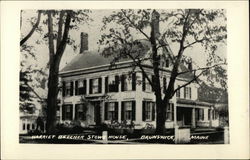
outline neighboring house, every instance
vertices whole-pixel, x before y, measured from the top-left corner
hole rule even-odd
[[[37,112],[31,114],[22,112],[20,112],[19,130],[19,134],[27,134],[29,131],[34,130],[35,130],[37,125],[36,122],[38,116]]]
[[[99,125],[103,123],[110,123],[115,120],[116,121],[121,122],[125,120],[134,122],[136,128],[143,128],[147,123],[155,125],[156,123],[156,117],[155,96],[149,83],[142,75],[142,73],[139,68],[135,68],[135,73],[129,74],[132,70],[131,61],[126,60],[118,62],[114,68],[110,69],[111,58],[105,58],[96,51],[84,51],[83,53],[78,55],[59,72],[62,83],[62,92],[60,110],[60,123],[75,121],[80,121],[82,126]],[[190,127],[194,128],[199,127],[216,127],[217,125],[214,115],[214,108],[212,104],[204,102],[198,101],[198,90],[199,85],[195,83],[191,83],[191,84],[179,90],[171,100],[169,105],[166,104],[167,110],[167,119],[165,124],[166,128],[174,128],[174,124],[177,124],[181,127]],[[161,79],[162,86],[167,85],[169,80],[172,66],[165,53],[163,53],[162,64],[165,68],[162,72]],[[184,84],[193,77],[188,73],[177,78],[175,87]],[[149,75],[153,74],[152,68],[150,64],[145,63],[144,68]],[[180,67],[182,71],[187,70],[183,63]]]
[[[219,88],[206,85],[208,84],[202,83],[198,90],[198,99],[201,101],[207,102],[213,104],[215,109],[214,110],[214,115],[217,120],[218,125],[223,127],[224,126],[228,126],[229,121],[228,116],[228,95],[227,91],[221,88]]]

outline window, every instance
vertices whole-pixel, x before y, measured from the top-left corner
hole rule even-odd
[[[75,119],[78,120],[86,120],[86,115],[87,107],[83,105],[85,104],[76,104],[75,109]]]
[[[75,95],[85,95],[86,93],[86,80],[77,80],[79,81],[75,81]]]
[[[211,112],[210,114],[211,110],[212,109],[208,109],[208,120],[210,120],[210,118]]]
[[[122,75],[121,78],[121,87],[122,91],[127,91],[136,90],[136,74],[134,73],[131,75]]]
[[[188,98],[191,99],[191,87],[184,87],[184,98]]]
[[[167,113],[166,118],[166,120],[171,121],[173,121],[174,117],[174,104],[173,103],[169,103],[167,106],[166,115]]]
[[[101,93],[102,89],[102,78],[98,78],[94,79],[90,79],[90,83],[89,92],[91,94]]]
[[[63,82],[63,96],[73,96],[73,82]]]
[[[35,127],[35,126],[32,122],[32,128],[34,131]]]
[[[27,124],[27,129],[29,132],[30,128],[30,124]]]
[[[143,121],[154,121],[155,119],[155,103],[150,101],[143,101],[143,116],[142,114]]]
[[[111,76],[109,77],[105,77],[105,91],[108,92],[118,92],[119,90],[119,76]]]
[[[147,92],[151,92],[152,90],[152,88],[149,82],[144,75],[142,78],[142,90]]]
[[[203,122],[204,118],[204,109],[199,108],[198,111],[198,118],[197,116],[198,120],[202,120]]]
[[[26,126],[24,122],[23,124],[23,130],[25,130],[25,126]]]
[[[73,109],[73,105],[63,105],[62,108],[63,112],[62,110],[63,114],[62,115],[62,120],[72,120]]]
[[[180,89],[176,91],[176,97],[180,98],[180,95],[181,89]],[[180,86],[181,85],[178,85],[178,89]]]
[[[135,120],[135,101],[129,101],[125,102],[122,102],[122,114],[121,112],[122,116],[122,120]]]
[[[105,120],[118,120],[118,102],[106,102],[105,105]]]

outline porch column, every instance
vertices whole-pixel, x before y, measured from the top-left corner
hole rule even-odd
[[[195,112],[195,108],[192,108],[192,128],[196,128],[196,121]]]
[[[105,92],[105,77],[107,76],[103,76],[101,77],[102,79],[102,92],[100,92],[104,94]]]
[[[178,126],[177,121],[177,106],[175,102],[174,107],[174,127],[177,127]]]
[[[213,114],[212,109],[207,110],[210,112],[210,116],[209,119],[210,117],[209,124],[211,128],[212,126],[212,112]]]
[[[60,123],[62,123],[62,114],[63,116],[62,109],[62,105],[60,105],[60,113],[59,117],[60,119]]]
[[[121,120],[121,102],[122,101],[118,100],[118,121],[120,124]]]
[[[72,108],[73,106],[73,114],[72,112],[73,116],[72,114],[72,120],[75,120],[75,105],[74,102]]]
[[[89,78],[86,78],[86,95],[89,95]]]

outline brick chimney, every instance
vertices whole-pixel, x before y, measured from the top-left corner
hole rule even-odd
[[[159,38],[160,34],[159,27],[159,22],[160,14],[155,10],[153,10],[152,15],[152,23],[153,27],[152,25],[153,28],[151,28],[155,30],[154,31],[155,37]]]
[[[87,33],[81,32],[81,37],[80,35],[81,40],[80,45],[80,54],[87,50],[88,50],[88,34]]]

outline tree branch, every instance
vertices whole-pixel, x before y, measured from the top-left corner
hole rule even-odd
[[[33,26],[31,30],[20,42],[20,46],[21,46],[31,37],[35,30],[38,26],[40,22],[41,16],[41,10],[38,10],[38,17],[36,22]]]
[[[55,54],[54,49],[54,42],[53,27],[53,19],[51,13],[52,15],[52,10],[48,10],[50,11],[47,11],[48,17],[48,37],[49,41],[48,44],[49,42],[49,47],[50,63],[51,64],[54,58],[54,52]]]
[[[177,73],[177,75],[186,74],[184,73],[194,72],[202,70],[206,70],[222,65],[226,65],[226,63],[218,63],[220,64],[216,64],[212,66],[199,68],[197,69],[185,71]]]
[[[63,9],[60,13],[60,15],[58,24],[58,28],[57,43],[57,48],[58,50],[61,40],[62,36],[62,32],[63,20],[64,13],[65,13]]]
[[[126,14],[124,10],[122,8],[121,10],[123,14],[128,20],[135,28],[136,29],[142,33],[149,41],[150,39],[150,37],[144,32],[135,24],[134,23]]]

